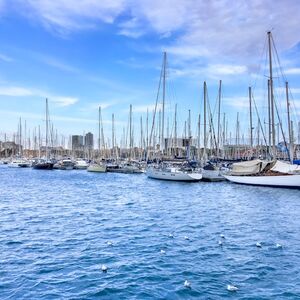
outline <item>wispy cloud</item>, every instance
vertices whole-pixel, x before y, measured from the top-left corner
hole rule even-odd
[[[43,63],[44,63],[50,66],[65,72],[75,73],[79,73],[80,71],[79,69],[64,62],[54,57],[37,53],[35,53],[34,57]]]
[[[12,62],[13,60],[14,59],[9,56],[2,53],[0,53],[0,60],[4,61],[5,62]],[[1,7],[1,3],[0,5]]]
[[[34,92],[31,90],[27,88],[20,87],[14,86],[1,86],[0,89],[0,95],[5,96],[23,97],[34,95]]]
[[[73,31],[88,29],[94,29],[99,22],[108,23],[112,23],[115,19],[124,9],[124,0],[118,0],[109,1],[87,0],[78,1],[70,0],[47,1],[26,0],[17,0],[22,7],[25,15],[33,20],[38,20],[48,29],[63,35]]]
[[[26,97],[33,96],[38,97],[49,98],[49,102],[50,101],[54,103],[58,106],[64,107],[72,105],[78,102],[78,98],[73,97],[61,96],[56,95],[49,92],[43,91],[39,89],[16,86],[12,86],[7,85],[3,86],[0,86],[0,96],[22,97]]]
[[[299,75],[300,73],[300,68],[290,68],[286,70],[285,69],[285,74],[292,75]]]

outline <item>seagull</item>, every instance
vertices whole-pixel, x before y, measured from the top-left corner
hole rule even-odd
[[[228,283],[227,288],[227,290],[233,292],[237,291],[239,289],[235,286],[233,285],[229,285]]]
[[[218,242],[219,246],[223,246],[223,243],[220,239]]]
[[[184,285],[184,287],[189,288],[191,288],[191,283],[187,280],[185,280]]]
[[[101,268],[102,271],[106,273],[108,269],[109,268],[105,265],[102,265]]]
[[[259,242],[257,242],[256,245],[256,247],[261,248],[262,248],[262,244]]]
[[[184,236],[185,241],[186,240],[189,240],[189,237],[188,236]]]
[[[223,239],[225,239],[225,235],[223,234],[222,234],[219,236]]]
[[[281,244],[277,243],[276,244],[276,248],[281,249],[283,246]]]
[[[169,235],[170,238],[174,238],[174,236],[171,232]]]
[[[161,249],[160,252],[161,254],[165,254],[167,252],[165,250]]]
[[[106,245],[107,244],[109,246],[113,246],[113,243],[111,241],[107,241]]]

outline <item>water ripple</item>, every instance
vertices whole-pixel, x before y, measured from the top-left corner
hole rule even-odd
[[[190,184],[149,180],[144,175],[136,176],[121,174],[94,174],[83,171],[44,171],[25,169],[11,169],[0,165],[0,251],[0,287],[1,299],[221,299],[227,298],[244,299],[296,299],[300,293],[300,254],[299,216],[300,210],[299,191],[235,185],[226,182]],[[232,293],[226,290],[227,283],[239,286],[238,292]],[[106,274],[100,270],[103,263],[109,267]],[[184,288],[185,279],[191,282],[191,289]],[[219,243],[221,234],[225,236],[221,247]],[[258,241],[262,244],[261,249],[255,246]],[[278,242],[283,248],[276,248]]]

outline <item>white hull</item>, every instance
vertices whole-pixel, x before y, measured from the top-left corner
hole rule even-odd
[[[87,171],[92,172],[97,172],[102,173],[106,172],[106,166],[96,165],[90,165],[87,169]]]
[[[202,179],[202,174],[198,173],[194,173],[174,172],[168,172],[161,170],[149,169],[151,170],[147,170],[147,175],[149,178],[156,179],[174,181],[188,181],[192,182],[199,181]]]
[[[253,185],[265,186],[280,187],[300,188],[300,175],[294,175],[272,176],[238,176],[224,175],[225,178],[230,181],[235,183]]]
[[[219,170],[203,170],[202,173],[202,180],[205,181],[224,181],[225,179],[221,174]]]

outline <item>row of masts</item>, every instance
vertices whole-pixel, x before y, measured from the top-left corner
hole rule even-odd
[[[166,99],[167,55],[164,51],[161,72],[155,106],[152,117],[152,122],[149,127],[149,112],[147,109],[146,122],[146,128],[144,129],[142,116],[140,116],[140,129],[139,146],[136,145],[134,137],[138,136],[134,133],[133,114],[133,109],[131,104],[129,108],[129,117],[126,135],[124,127],[121,141],[117,144],[117,136],[115,126],[115,113],[112,114],[111,125],[111,139],[105,138],[103,124],[101,107],[99,107],[98,126],[98,150],[97,156],[105,155],[118,158],[121,154],[120,147],[128,151],[127,156],[130,160],[135,155],[133,149],[137,147],[144,153],[142,156],[147,158],[159,155],[160,157],[167,156],[179,156],[184,152],[178,144],[179,137],[178,130],[178,107],[175,103],[174,123],[170,132],[169,117],[165,115]],[[288,82],[285,83],[288,124],[288,144],[274,97],[273,71],[272,60],[272,46],[273,42],[271,32],[268,32],[268,55],[269,59],[268,98],[268,120],[262,122],[256,105],[253,98],[251,86],[248,88],[249,106],[249,141],[241,143],[247,148],[258,150],[260,147],[268,152],[269,157],[274,158],[278,156],[278,152],[276,148],[276,133],[277,135],[277,143],[279,143],[279,130],[285,146],[288,150],[288,159],[292,161],[294,156],[294,144],[293,123],[290,118],[290,112],[289,91]],[[192,142],[191,110],[188,110],[188,118],[184,122],[183,134],[181,135],[186,145],[185,154],[190,159],[190,150],[191,146],[197,149],[197,159],[206,160],[212,156],[219,158],[225,156],[225,145],[232,145],[233,136],[231,132],[229,133],[230,137],[228,139],[228,121],[225,114],[221,112],[222,86],[222,80],[219,81],[217,104],[217,121],[213,116],[212,112],[209,105],[207,87],[206,81],[203,84],[203,123],[201,119],[201,114],[198,115],[197,126],[196,143]],[[49,120],[48,100],[46,98],[46,136],[45,143],[47,158],[49,155],[48,150],[49,146],[53,146],[53,141],[54,129]],[[241,133],[241,127],[239,117],[239,112],[237,115],[235,130],[235,145],[240,151],[241,140],[246,140]],[[41,149],[41,134],[39,125],[38,130],[38,139],[34,128],[34,150],[38,142],[38,148]],[[22,145],[22,123],[20,118],[18,130],[18,144]],[[254,140],[253,113],[256,113],[258,121],[256,127],[256,146]],[[26,120],[25,123],[25,143],[24,147],[20,147],[20,152],[29,145],[26,144],[27,137]],[[275,130],[275,113],[278,119],[277,130]],[[203,142],[201,145],[201,129],[203,127]],[[66,139],[64,139],[63,143],[65,148]],[[56,145],[57,143],[57,130],[56,132]],[[159,100],[162,93],[162,101]],[[266,131],[268,134],[268,139],[266,136]],[[300,132],[300,124],[298,132]]]

